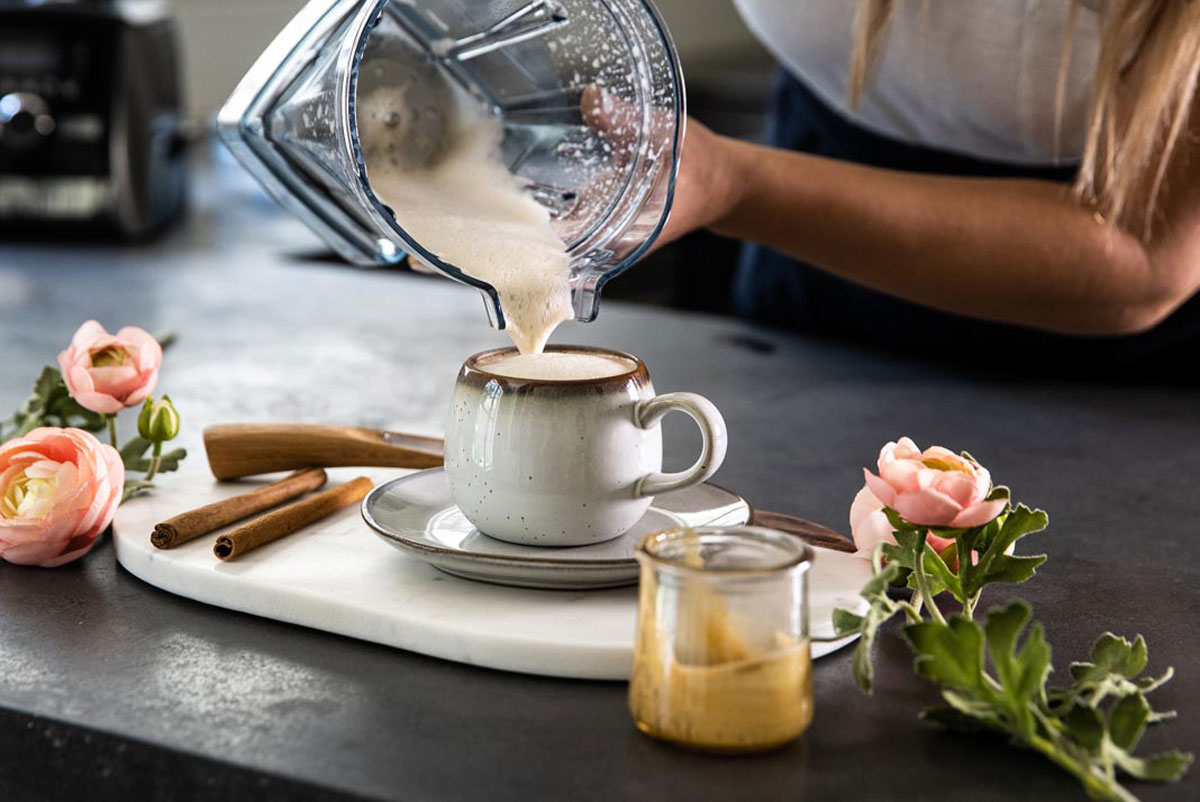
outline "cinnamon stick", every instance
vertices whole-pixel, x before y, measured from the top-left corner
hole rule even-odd
[[[363,499],[373,487],[371,480],[365,477],[360,477],[350,482],[330,488],[259,517],[218,538],[214,547],[214,554],[223,561],[229,561],[258,547],[288,535]]]
[[[319,468],[310,468],[297,471],[282,479],[250,492],[204,506],[177,516],[156,525],[151,537],[151,543],[159,549],[170,549],[185,543],[315,490],[324,485],[327,479],[325,471]]]

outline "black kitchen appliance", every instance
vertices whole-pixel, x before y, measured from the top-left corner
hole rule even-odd
[[[183,211],[186,192],[186,162],[177,40],[167,5],[157,0],[0,0],[0,237],[66,237],[108,235],[138,239],[162,229]]]

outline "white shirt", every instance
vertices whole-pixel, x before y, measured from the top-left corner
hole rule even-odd
[[[1062,115],[1061,142],[1055,143],[1056,95],[1070,0],[898,0],[873,76],[856,110],[848,108],[847,91],[857,0],[734,0],[747,25],[779,61],[830,105],[862,127],[894,139],[988,159],[1028,165],[1055,164],[1077,160],[1083,149],[1090,94],[1100,41],[1099,0],[1082,3],[1077,12]]]

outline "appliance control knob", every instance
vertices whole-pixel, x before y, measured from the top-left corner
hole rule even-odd
[[[31,93],[15,92],[0,97],[0,145],[16,151],[28,151],[37,148],[55,131],[56,123],[48,105],[40,96]]]

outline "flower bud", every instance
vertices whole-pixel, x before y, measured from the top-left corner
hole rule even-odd
[[[178,435],[180,427],[180,417],[169,397],[165,395],[157,401],[152,397],[147,399],[138,417],[138,431],[140,436],[152,443],[160,443],[171,440]]]

